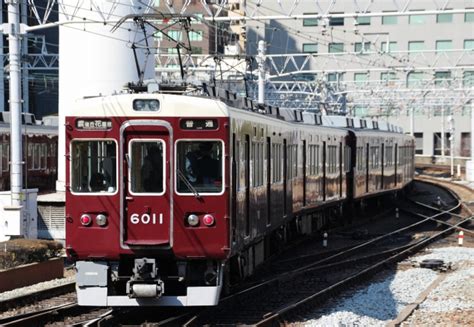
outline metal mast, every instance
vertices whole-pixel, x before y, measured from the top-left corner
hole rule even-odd
[[[258,43],[258,53],[257,57],[258,67],[258,103],[260,104],[264,104],[265,102],[265,73],[266,75],[265,68],[265,50],[266,46],[265,41],[261,40]]]
[[[21,98],[21,93],[20,48],[21,44],[20,37],[21,33],[20,28],[20,15],[19,4],[20,0],[5,0],[8,5],[8,24],[7,29],[9,44],[9,86],[10,90],[9,95],[10,121],[10,139],[11,163],[10,172],[11,194],[11,203],[13,207],[21,207],[22,179],[22,153],[21,116],[22,107]]]

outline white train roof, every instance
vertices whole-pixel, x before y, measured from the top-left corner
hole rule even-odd
[[[168,94],[152,93],[138,93],[136,94],[123,94],[107,96],[87,98],[76,100],[66,116],[97,117],[147,117],[151,116],[162,117],[225,117],[229,116],[228,107],[222,102],[215,99],[195,96],[188,96]],[[161,103],[158,111],[138,111],[133,109],[133,102],[136,100],[157,100]]]

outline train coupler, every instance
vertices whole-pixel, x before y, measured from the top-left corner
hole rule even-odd
[[[145,258],[135,259],[132,278],[126,283],[126,291],[129,298],[159,298],[164,292],[164,282],[159,278],[158,271],[155,259]]]

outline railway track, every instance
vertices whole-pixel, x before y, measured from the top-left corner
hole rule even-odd
[[[335,293],[348,288],[412,254],[448,233],[459,230],[467,230],[462,225],[472,220],[472,215],[460,212],[464,202],[453,195],[453,204],[441,208],[418,200],[411,201],[404,206],[410,215],[419,220],[387,234],[375,236],[367,241],[357,241],[355,245],[343,247],[323,253],[314,253],[299,255],[293,258],[285,258],[281,261],[275,260],[270,267],[281,265],[286,267],[266,276],[266,280],[244,284],[245,288],[223,299],[217,308],[189,308],[163,311],[158,316],[156,311],[147,313],[141,308],[113,309],[103,308],[99,309],[79,307],[74,303],[63,303],[57,307],[29,313],[0,321],[1,326],[63,325],[112,326],[125,322],[139,325],[146,321],[146,326],[172,326],[181,325],[190,326],[222,324],[250,324],[260,326],[291,320],[301,312],[309,303],[323,302]],[[412,240],[404,234],[430,222],[436,223],[444,227],[424,237]],[[239,308],[239,314],[235,315],[235,308]]]
[[[268,325],[288,318],[304,309],[307,304],[317,302],[323,302],[332,294],[351,286],[355,283],[403,259],[445,235],[460,228],[462,224],[469,222],[473,217],[452,214],[459,220],[455,223],[443,223],[448,226],[430,235],[404,245],[378,252],[368,251],[362,252],[363,249],[371,245],[378,247],[377,244],[391,236],[402,233],[421,225],[442,217],[460,209],[462,204],[458,202],[445,211],[435,207],[428,208],[421,203],[416,204],[419,211],[437,211],[428,216],[418,217],[419,221],[382,236],[376,237],[371,240],[299,268],[279,275],[269,280],[240,292],[222,300],[218,310],[205,310],[189,319],[184,325],[193,326],[208,324],[234,324],[239,323],[257,325]],[[239,307],[239,315],[234,313],[236,307]],[[355,256],[351,259],[342,259],[348,256]],[[220,316],[216,316],[216,312],[220,312]],[[299,283],[294,281],[304,281]]]

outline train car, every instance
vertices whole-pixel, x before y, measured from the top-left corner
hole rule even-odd
[[[81,99],[77,101],[66,121],[66,247],[68,255],[76,262],[78,303],[82,305],[107,306],[199,306],[217,304],[222,290],[229,283],[250,276],[256,267],[277,251],[293,233],[313,231],[325,225],[333,213],[349,207],[354,198],[398,190],[410,180],[409,149],[403,157],[393,148],[393,159],[386,150],[396,144],[398,149],[408,148],[412,139],[406,140],[396,133],[379,133],[373,129],[365,131],[352,125],[343,127],[323,126],[320,116],[300,113],[285,119],[277,108],[258,105],[247,99],[239,99],[227,93],[221,97],[213,90],[213,96],[158,93],[134,93]],[[380,170],[370,168],[370,146],[379,146]],[[365,162],[363,170],[357,171],[357,163],[361,160]],[[368,147],[358,151],[361,144]]]
[[[166,94],[147,94],[143,93],[91,98],[78,101],[70,116],[66,117],[66,248],[69,256],[76,261],[78,302],[82,305],[160,305],[167,306],[216,305],[225,281],[250,275],[290,234],[297,217],[325,206],[340,206],[347,198],[345,181],[348,169],[346,161],[348,131],[287,121],[280,116],[276,108],[249,106],[244,111],[212,98]]]
[[[379,196],[387,192],[401,191],[413,178],[414,146],[414,138],[399,131],[397,127],[387,123],[350,117],[338,116],[326,116],[321,119],[322,125],[346,129],[349,131],[348,145],[351,158],[351,168],[347,176],[348,195],[352,202],[375,196]]]
[[[24,177],[23,186],[26,188],[38,188],[39,192],[46,192],[54,190],[57,177],[57,154],[58,132],[58,125],[46,120],[37,122],[32,114],[22,114],[22,130],[24,150]],[[0,116],[0,191],[10,190],[10,135],[9,112],[2,112]]]
[[[353,175],[354,183],[353,194],[354,199],[359,199],[377,195],[377,196],[385,192],[391,192],[402,189],[413,177],[412,163],[414,162],[414,142],[412,137],[400,133],[396,133],[387,129],[380,129],[377,122],[370,121],[369,124],[363,121],[362,128],[356,128],[352,130],[354,142],[353,147],[353,151],[355,151],[357,160],[354,166]]]

